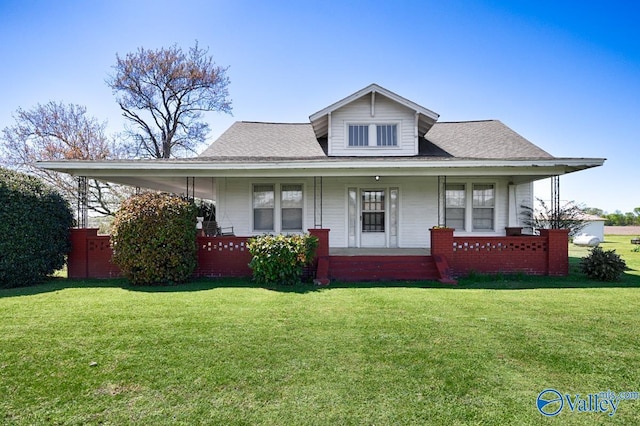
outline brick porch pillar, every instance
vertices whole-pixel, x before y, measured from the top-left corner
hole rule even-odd
[[[568,238],[569,230],[563,229],[540,229],[540,235],[547,238],[547,245],[548,249],[547,254],[547,275],[552,276],[567,276],[569,271],[568,252]]]
[[[430,228],[431,246],[431,255],[440,255],[446,258],[449,263],[451,264],[453,253],[453,246],[454,238],[453,240],[454,228]]]
[[[97,236],[98,228],[75,228],[71,230],[71,249],[67,258],[67,268],[68,278],[88,278],[88,238]]]
[[[453,228],[430,228],[431,250],[431,255],[434,260],[440,276],[439,282],[451,284],[455,284],[456,282],[452,277],[452,273],[451,269],[455,270],[455,266],[453,254],[454,230]]]
[[[316,278],[314,282],[319,285],[325,285],[329,284],[329,235],[330,229],[316,228],[312,229],[308,229],[309,234],[318,238],[318,246],[316,252]]]

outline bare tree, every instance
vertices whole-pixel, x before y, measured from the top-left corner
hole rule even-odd
[[[231,112],[231,102],[228,96],[228,88],[229,81],[226,75],[227,68],[217,66],[208,54],[208,49],[201,49],[197,44],[186,53],[176,46],[154,50],[140,48],[134,53],[129,53],[123,58],[116,56],[115,74],[109,77],[106,82],[113,91],[125,117],[131,126],[127,130],[135,145],[135,155],[139,157],[166,158],[193,152],[205,139],[208,132],[208,124],[200,120],[204,111]]]
[[[522,213],[522,222],[535,230],[544,229],[569,229],[569,236],[575,236],[587,225],[583,219],[585,209],[574,202],[570,201],[561,206],[555,211],[542,199],[536,198],[541,208],[534,210],[531,206],[521,205]]]
[[[58,188],[71,204],[76,202],[78,194],[78,185],[76,179],[69,175],[43,169],[36,166],[36,161],[51,160],[103,160],[113,157],[116,144],[105,135],[106,123],[87,115],[85,106],[66,104],[52,101],[44,105],[40,104],[30,110],[18,109],[13,116],[16,124],[4,128],[0,137],[0,164],[38,176],[48,183]],[[89,209],[103,215],[113,215],[119,201],[118,188],[91,178],[88,183]]]

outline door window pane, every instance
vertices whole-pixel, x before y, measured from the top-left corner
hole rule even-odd
[[[385,232],[385,196],[383,190],[378,190],[376,191],[362,191],[362,231],[367,232]]]

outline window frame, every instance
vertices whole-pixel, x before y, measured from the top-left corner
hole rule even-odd
[[[300,233],[304,231],[305,227],[305,208],[306,204],[305,191],[305,183],[297,181],[283,182],[266,181],[262,182],[258,181],[251,183],[250,188],[251,194],[250,198],[251,216],[251,229],[253,234],[278,233]],[[271,229],[256,229],[256,204],[255,195],[256,189],[262,187],[273,187],[273,207],[259,208],[272,210],[272,225]],[[300,228],[288,228],[283,226],[284,215],[282,211],[286,209],[299,209],[301,218],[300,223]],[[286,202],[282,197],[288,186],[291,187],[298,187],[301,193],[299,207],[284,207]]]
[[[373,122],[345,122],[345,147],[348,149],[400,149],[401,145],[400,141],[401,135],[401,127],[402,123],[397,121],[375,121]],[[380,145],[380,141],[378,137],[378,127],[391,127],[395,129],[392,136],[395,136],[395,144]],[[367,138],[367,144],[351,144],[351,131],[352,127],[368,128]]]
[[[347,146],[350,148],[357,148],[368,147],[370,143],[370,124],[352,123],[347,123]],[[358,135],[358,137],[362,136],[366,140],[364,144],[352,144],[352,132],[352,128],[358,128],[358,130],[353,133]]]
[[[445,186],[445,225],[460,231],[465,231],[467,224],[466,216],[467,212],[467,189],[468,185],[465,183],[451,182],[447,182]],[[454,185],[462,187],[463,198],[462,206],[449,206],[449,199],[447,196],[448,187]],[[462,227],[450,226],[452,225],[449,221],[449,215],[448,213],[449,209],[458,209],[462,210]]]
[[[251,195],[252,217],[252,228],[253,232],[271,232],[275,231],[275,226],[276,220],[275,216],[276,210],[276,185],[272,183],[254,183],[251,187]],[[256,187],[271,187],[272,197],[272,207],[256,207]],[[257,222],[256,217],[257,210],[263,211],[271,210],[271,228],[257,228],[256,223]],[[269,192],[267,191],[259,191],[262,192]]]
[[[494,183],[488,183],[474,182],[471,186],[471,222],[472,232],[494,232],[496,227],[496,203],[497,185]],[[492,192],[490,205],[476,204],[476,195],[475,197],[476,186],[484,186],[491,187]],[[476,227],[476,220],[487,220],[487,218],[478,218],[476,215],[476,210],[480,211],[487,210],[491,212],[490,218],[491,222],[491,228],[480,228]]]
[[[280,228],[281,232],[283,231],[294,232],[301,232],[304,228],[304,190],[302,184],[288,183],[283,183],[279,185],[280,201]],[[292,191],[285,191],[285,187],[299,187],[300,197],[299,201],[300,205],[295,207],[285,207],[285,201],[283,198],[284,192],[294,192]],[[292,228],[285,228],[284,223],[284,213],[285,209],[290,210],[300,210],[300,227]]]
[[[448,179],[445,188],[450,185],[464,185],[465,189],[464,216],[464,228],[455,228],[449,222],[447,212],[447,200],[445,194],[445,222],[446,226],[454,228],[457,233],[473,234],[488,233],[493,234],[497,232],[498,218],[498,206],[500,205],[501,193],[501,185],[499,181],[484,179]],[[474,204],[473,189],[479,185],[485,185],[493,187],[493,205],[481,206]],[[491,217],[492,228],[479,228],[474,225],[474,220],[479,219],[474,212],[474,209],[492,210]]]

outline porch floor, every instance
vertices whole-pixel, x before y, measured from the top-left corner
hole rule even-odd
[[[430,256],[431,253],[429,248],[329,248],[329,256]]]

